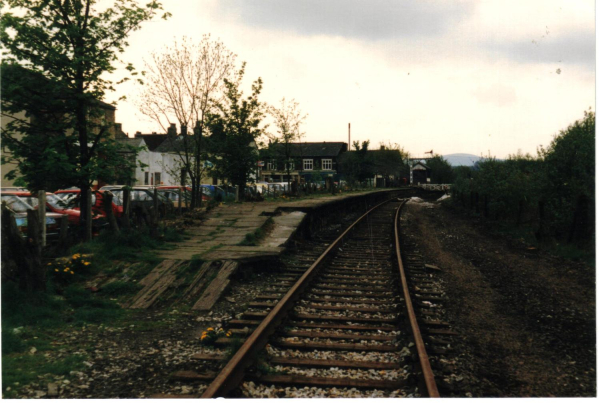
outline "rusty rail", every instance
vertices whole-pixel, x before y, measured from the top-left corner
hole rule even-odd
[[[395,241],[397,261],[399,268],[406,309],[419,359],[420,364],[427,391],[429,397],[440,397],[430,364],[424,341],[423,341],[410,296],[407,280],[400,252],[399,233],[398,225],[399,227],[400,212],[405,203],[403,203],[396,211],[394,230],[395,232]]]
[[[212,398],[224,396],[238,385],[244,376],[245,370],[254,360],[256,354],[265,347],[270,336],[285,317],[295,302],[300,296],[316,272],[316,268],[320,266],[332,251],[341,243],[344,238],[359,222],[377,208],[391,200],[387,200],[370,209],[345,230],[310,267],[270,312],[267,316],[249,337],[204,392],[201,398]]]

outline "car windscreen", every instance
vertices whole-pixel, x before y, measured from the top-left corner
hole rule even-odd
[[[118,189],[110,190],[110,191],[113,195],[113,203],[118,206],[122,206],[123,204],[123,190]]]
[[[60,198],[53,194],[46,194],[46,200],[48,204],[54,208],[59,210],[63,210],[69,207],[65,200],[60,199]]]
[[[13,195],[2,195],[1,198],[2,202],[6,204],[8,208],[17,213],[24,213],[28,210],[33,209],[33,207],[27,203],[17,196]]]

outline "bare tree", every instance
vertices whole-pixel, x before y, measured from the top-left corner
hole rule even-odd
[[[299,142],[305,133],[300,131],[300,125],[304,122],[308,115],[302,113],[299,107],[299,103],[292,99],[288,104],[284,97],[280,102],[280,109],[273,106],[269,107],[269,112],[275,120],[275,125],[277,129],[277,135],[269,135],[274,144],[273,146],[278,162],[284,162],[284,168],[287,174],[288,182],[288,193],[291,189],[290,187],[292,166],[294,163],[292,156],[292,143]]]
[[[225,78],[229,77],[235,65],[236,55],[229,51],[222,42],[211,40],[210,35],[204,35],[200,43],[192,43],[185,36],[180,43],[176,41],[172,46],[168,46],[159,53],[152,53],[150,62],[146,61],[147,77],[139,105],[141,112],[152,119],[166,131],[170,124],[177,122],[182,128],[182,135],[175,139],[170,139],[173,143],[171,149],[178,155],[182,167],[190,177],[192,188],[192,208],[201,203],[201,192],[200,184],[205,165],[207,147],[203,143],[203,138],[207,114],[213,106],[211,99],[220,93]],[[187,127],[195,129],[188,134]]]

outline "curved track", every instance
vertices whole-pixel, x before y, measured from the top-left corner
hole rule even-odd
[[[339,391],[360,390],[363,396],[439,396],[409,295],[409,290],[402,263],[398,231],[399,214],[403,201],[391,200],[374,207],[355,222],[321,254],[292,287],[280,300],[265,300],[262,305],[269,312],[205,391],[202,398],[229,396],[235,389],[237,396],[266,397],[271,385],[276,385],[280,397],[303,396],[301,388],[311,387],[316,396],[336,396]]]

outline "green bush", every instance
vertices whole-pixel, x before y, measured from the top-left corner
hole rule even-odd
[[[511,155],[507,160],[502,161],[491,158],[482,159],[472,169],[464,168],[454,170],[455,177],[452,190],[454,204],[468,208],[477,213],[486,217],[517,228],[528,228],[541,241],[546,242],[552,239],[569,242],[575,242],[587,248],[593,244],[595,215],[595,114],[590,111],[585,113],[584,119],[571,125],[565,130],[561,131],[547,148],[540,148],[537,157],[521,154]]]

